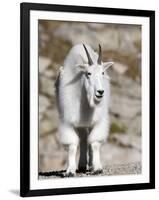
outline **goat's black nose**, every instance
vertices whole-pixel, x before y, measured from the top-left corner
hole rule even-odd
[[[97,90],[97,91],[101,96],[104,92],[104,90]]]

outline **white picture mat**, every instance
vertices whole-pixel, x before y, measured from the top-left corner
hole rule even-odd
[[[127,16],[109,15],[91,14],[69,13],[63,12],[61,15],[61,12],[34,11],[31,11],[30,14],[30,189],[43,189],[62,188],[77,187],[84,186],[107,185],[125,184],[138,183],[144,183],[149,182],[149,66],[149,17],[135,17]],[[142,90],[142,174],[138,175],[107,176],[97,177],[80,178],[54,179],[45,179],[39,180],[38,177],[38,19],[53,20],[71,21],[92,22],[130,24],[142,25]]]

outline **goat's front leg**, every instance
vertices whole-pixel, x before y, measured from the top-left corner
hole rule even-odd
[[[96,174],[102,173],[103,169],[102,171],[102,166],[100,158],[100,152],[101,142],[97,142],[99,141],[95,142],[92,142],[91,144],[92,158],[92,169],[95,175]]]
[[[77,148],[77,144],[72,144],[68,145],[68,165],[67,170],[65,176],[68,177],[73,177],[75,175],[76,169],[76,158]]]
[[[61,141],[65,146],[68,152],[67,167],[66,173],[65,176],[67,177],[71,177],[75,175],[77,166],[76,165],[76,156],[77,150],[79,139],[75,130],[71,125],[65,123],[61,123],[59,129],[60,137]]]
[[[100,157],[100,152],[101,144],[107,139],[108,131],[108,123],[104,123],[104,120],[103,122],[95,125],[92,130],[88,138],[88,140],[90,147],[90,165],[92,165],[93,166],[89,166],[91,171],[93,171],[95,175],[96,174],[102,173],[102,171],[103,171],[101,162]]]

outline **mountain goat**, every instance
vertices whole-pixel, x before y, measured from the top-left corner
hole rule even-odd
[[[99,55],[88,45],[81,44],[77,44],[71,49],[66,58],[64,62],[64,65],[60,68],[60,72],[55,85],[56,87],[57,100],[59,115],[59,129],[60,139],[63,144],[66,145],[68,152],[68,165],[65,176],[74,176],[77,168],[76,163],[76,157],[77,149],[80,142],[80,149],[79,170],[85,171],[88,162],[89,170],[92,170],[94,174],[102,173],[102,167],[100,159],[100,148],[102,143],[107,139],[109,128],[108,108],[109,102],[109,78],[106,71],[113,63],[109,62],[102,63],[102,56],[101,47],[99,44]],[[89,152],[89,160],[87,159],[88,155],[87,152]]]

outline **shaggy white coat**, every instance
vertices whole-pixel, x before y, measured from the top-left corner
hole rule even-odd
[[[88,141],[83,141],[82,144],[90,145],[91,153],[92,157],[89,161],[90,168],[96,172],[102,172],[102,167],[100,159],[100,147],[103,142],[107,139],[109,128],[109,116],[108,118],[109,99],[110,93],[108,76],[106,70],[103,78],[98,77],[100,66],[94,66],[91,68],[94,79],[94,83],[97,89],[104,90],[104,94],[101,101],[95,105],[93,102],[93,95],[91,89],[86,87],[85,82],[86,77],[85,74],[85,66],[88,66],[88,60],[84,48],[82,44],[78,44],[73,47],[68,54],[65,60],[63,65],[60,69],[60,73],[56,82],[57,98],[58,107],[59,113],[59,129],[60,139],[62,143],[68,147],[68,165],[66,173],[66,176],[71,176],[75,174],[77,168],[76,163],[76,156],[77,148],[81,138]],[[98,55],[90,46],[86,45],[88,51],[94,63],[97,63]],[[82,163],[80,167],[84,169],[87,161],[86,155],[80,155],[84,158],[80,159]],[[80,134],[86,134],[88,136],[80,137]],[[112,65],[112,63],[108,63],[108,66]],[[84,146],[80,148],[86,149]],[[84,154],[84,153],[81,149],[81,153]]]

